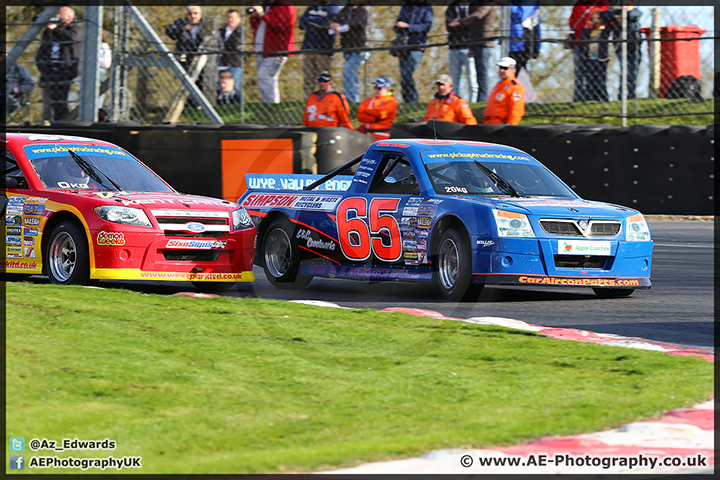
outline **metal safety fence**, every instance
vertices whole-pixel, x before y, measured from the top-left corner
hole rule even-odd
[[[103,5],[97,18],[87,16],[86,6],[74,6],[76,24],[82,29],[101,28],[103,40],[89,42],[82,38],[55,40],[55,54],[45,37],[49,22],[38,23],[44,7],[6,6],[6,42],[10,63],[25,68],[35,88],[25,93],[6,90],[6,124],[66,121],[130,121],[145,124],[172,123],[244,123],[266,125],[301,125],[307,96],[317,85],[318,72],[329,70],[335,90],[347,94],[353,114],[360,102],[374,94],[373,79],[387,76],[400,103],[398,121],[421,121],[428,101],[436,94],[435,78],[444,73],[452,74],[457,94],[469,101],[476,116],[481,118],[487,95],[498,80],[496,62],[505,55],[519,61],[518,79],[527,87],[525,123],[571,122],[636,123],[664,123],[669,116],[700,119],[711,123],[717,93],[714,60],[715,33],[712,6],[640,6],[622,15],[623,1],[594,15],[589,11],[580,21],[579,38],[572,36],[573,6],[538,6],[536,16],[508,1],[494,3],[494,19],[480,49],[472,27],[462,36],[451,28],[449,6],[428,6],[423,19],[412,13],[407,22],[425,22],[427,31],[417,40],[399,34],[400,5],[368,6],[360,2],[340,2],[331,10],[295,2],[293,19],[284,19],[293,33],[293,41],[279,40],[252,22],[249,1],[236,6],[200,4],[202,28],[192,28],[185,6],[134,6],[128,1]],[[51,54],[56,67],[109,53],[102,45],[107,44],[112,61],[107,69],[97,62],[96,95],[88,95],[81,73],[69,73],[55,79],[43,69],[43,54]],[[237,11],[240,21],[234,33],[225,34],[229,8]],[[257,55],[258,30],[265,31],[265,56]],[[92,119],[82,115],[82,103],[93,97]],[[67,43],[81,51],[74,60],[61,53]],[[171,26],[190,23],[187,33],[172,34]],[[61,84],[66,91],[52,94],[53,84]],[[57,114],[48,105],[66,104]]]

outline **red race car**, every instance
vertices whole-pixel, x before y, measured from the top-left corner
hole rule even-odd
[[[217,291],[229,288],[237,282],[251,282],[255,280],[252,270],[256,230],[246,210],[233,202],[179,193],[130,153],[108,142],[72,136],[6,133],[2,154],[4,158],[2,209],[6,247],[3,268],[9,274],[46,274],[55,284],[86,284],[101,279],[169,281],[191,281],[200,291]]]

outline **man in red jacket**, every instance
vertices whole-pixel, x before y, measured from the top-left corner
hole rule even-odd
[[[287,61],[287,56],[293,56],[294,44],[295,7],[287,0],[268,0],[264,6],[257,5],[252,7],[253,11],[250,15],[250,24],[255,31],[254,42],[257,66],[258,88],[262,102],[269,103],[280,103],[279,82],[279,77],[281,69]]]
[[[516,67],[517,63],[512,57],[503,57],[498,63],[500,80],[491,92],[487,103],[482,122],[484,124],[503,124],[518,125],[525,112],[525,90],[523,86],[515,77]]]
[[[357,118],[362,124],[358,129],[359,132],[371,135],[373,135],[375,141],[388,139],[390,136],[390,128],[397,116],[398,108],[398,103],[392,92],[390,80],[386,77],[380,76],[373,83],[375,90],[375,95],[367,99],[358,107]]]
[[[477,122],[467,102],[454,93],[453,87],[454,87],[452,78],[446,74],[441,74],[435,82],[438,90],[434,97],[429,103],[423,121],[426,122],[431,119],[452,122],[456,122],[475,126]]]

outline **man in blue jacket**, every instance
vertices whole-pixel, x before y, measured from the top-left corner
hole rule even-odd
[[[405,0],[405,4],[402,6],[394,28],[398,35],[407,35],[407,43],[409,47],[404,54],[399,55],[402,100],[406,103],[418,103],[418,97],[413,74],[420,62],[424,51],[423,46],[427,44],[427,35],[431,28],[433,19],[433,9],[426,0]]]
[[[316,81],[320,72],[331,70],[332,51],[336,35],[328,34],[333,17],[339,13],[340,8],[327,0],[319,0],[306,9],[300,19],[298,27],[306,32],[302,43],[302,50],[328,50],[325,52],[303,53],[303,93],[306,98],[317,89]]]

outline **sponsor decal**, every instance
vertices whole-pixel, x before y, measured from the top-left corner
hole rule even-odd
[[[23,256],[22,252],[8,252],[10,251],[6,252],[6,257],[9,258],[22,258]]]
[[[204,240],[188,240],[175,239],[167,241],[166,248],[173,249],[223,249],[227,243],[226,241]]]
[[[418,205],[423,202],[423,197],[410,197],[407,202],[406,205],[409,206]]]
[[[21,235],[23,231],[23,227],[7,227],[6,230],[6,235]]]
[[[418,253],[416,252],[404,252],[403,257],[406,259],[412,260],[416,260],[417,262],[418,257]]]
[[[205,231],[206,229],[205,225],[197,222],[190,222],[185,225],[188,231],[195,233],[200,233]]]
[[[429,216],[433,215],[437,212],[438,206],[436,205],[421,205],[418,210],[418,216]]]
[[[9,253],[18,253],[22,255],[23,250],[21,246],[10,246],[6,248],[6,251]]]
[[[22,217],[19,215],[6,215],[5,219],[6,219],[5,223],[7,224],[5,225],[16,226],[21,226],[22,224]]]
[[[418,255],[418,259],[420,264],[425,264],[429,263],[427,253],[425,252],[419,252]]]
[[[21,205],[9,205],[6,209],[6,214],[9,215],[22,215],[23,211],[23,206]]]
[[[491,240],[477,240],[477,245],[479,245],[483,247],[487,247],[491,246],[495,244],[495,241]]]
[[[23,213],[26,215],[38,216],[42,216],[45,211],[45,205],[39,204],[35,204],[25,203]]]
[[[412,240],[403,240],[402,244],[403,248],[403,250],[416,250],[417,246],[417,245],[416,241]]]
[[[306,240],[306,247],[310,249],[318,249],[334,251],[336,247],[335,242],[331,240],[325,241],[317,239],[312,238],[311,234],[312,234],[311,230],[307,229],[300,229],[295,237],[298,239],[302,239]]]
[[[123,232],[108,232],[102,231],[97,234],[96,242],[98,245],[115,246],[120,246],[125,245],[126,241]]]
[[[23,245],[26,246],[35,246],[35,238],[33,237],[23,237]]]
[[[419,265],[419,264],[418,260],[405,260],[404,263],[405,265],[410,266],[415,266]]]
[[[23,235],[30,236],[38,236],[39,234],[39,230],[34,228],[31,228],[25,227],[21,230],[23,230]]]
[[[36,262],[14,261],[10,261],[4,262],[0,261],[0,266],[10,269],[21,270],[35,270],[39,267]]]
[[[518,276],[518,282],[522,284],[558,285],[581,286],[630,287],[636,287],[641,285],[640,279],[617,279],[595,278],[578,278],[556,277],[544,277]]]
[[[607,241],[570,241],[560,240],[558,243],[558,254],[577,255],[593,255],[606,256],[611,255],[611,242]]]
[[[405,216],[416,216],[418,212],[418,207],[407,207],[407,206],[403,208],[402,215]]]
[[[94,192],[94,194],[101,198],[105,199],[109,199],[113,198],[118,195],[122,193],[120,192]]]
[[[416,236],[419,238],[425,238],[429,237],[429,229],[418,229],[416,232]]]
[[[426,203],[439,204],[443,202],[444,200],[445,199],[430,198],[425,201]]]
[[[432,223],[432,218],[426,217],[419,217],[417,220],[417,224],[418,228],[423,229],[428,229],[431,227]]]
[[[35,246],[27,246],[25,247],[24,248],[24,255],[25,257],[34,258],[35,256]]]
[[[410,145],[406,144],[390,142],[381,142],[376,144],[376,146],[381,147],[393,147],[406,148]]]
[[[322,178],[324,175],[296,174],[271,174],[249,173],[244,176],[249,189],[265,189],[300,190],[309,185]],[[348,189],[354,177],[346,175],[339,175],[318,186],[316,190],[344,191]]]
[[[14,237],[6,237],[6,245],[11,246],[21,246],[22,244],[21,239],[20,237],[16,237],[12,236]]]
[[[418,240],[416,244],[417,246],[417,250],[420,251],[427,251],[427,239],[422,239],[424,240]]]
[[[8,205],[24,205],[26,197],[17,196],[13,196],[8,198]]]
[[[130,200],[136,204],[171,204],[194,205],[223,205],[223,200],[188,198],[183,197],[181,198],[134,198]]]
[[[331,195],[311,195],[289,194],[251,194],[243,200],[242,205],[244,207],[253,209],[279,207],[291,209],[330,211],[334,210],[337,205],[341,200],[343,196]]]
[[[27,203],[36,203],[43,204],[47,202],[48,200],[48,198],[42,197],[27,197]]]
[[[23,224],[27,226],[39,226],[41,222],[41,218],[31,217],[24,217]]]
[[[417,280],[430,280],[433,274],[427,269],[409,269],[402,266],[386,266],[382,267],[372,266],[363,266],[359,267],[347,266],[341,266],[330,264],[326,264],[318,265],[312,264],[308,266],[303,265],[301,272],[304,274],[331,277],[336,277],[360,279],[394,279]]]
[[[602,208],[607,205],[598,204],[594,204],[590,202],[570,201],[519,201],[518,203],[524,206],[534,207],[535,206],[563,207],[571,208],[573,207],[596,208]]]

